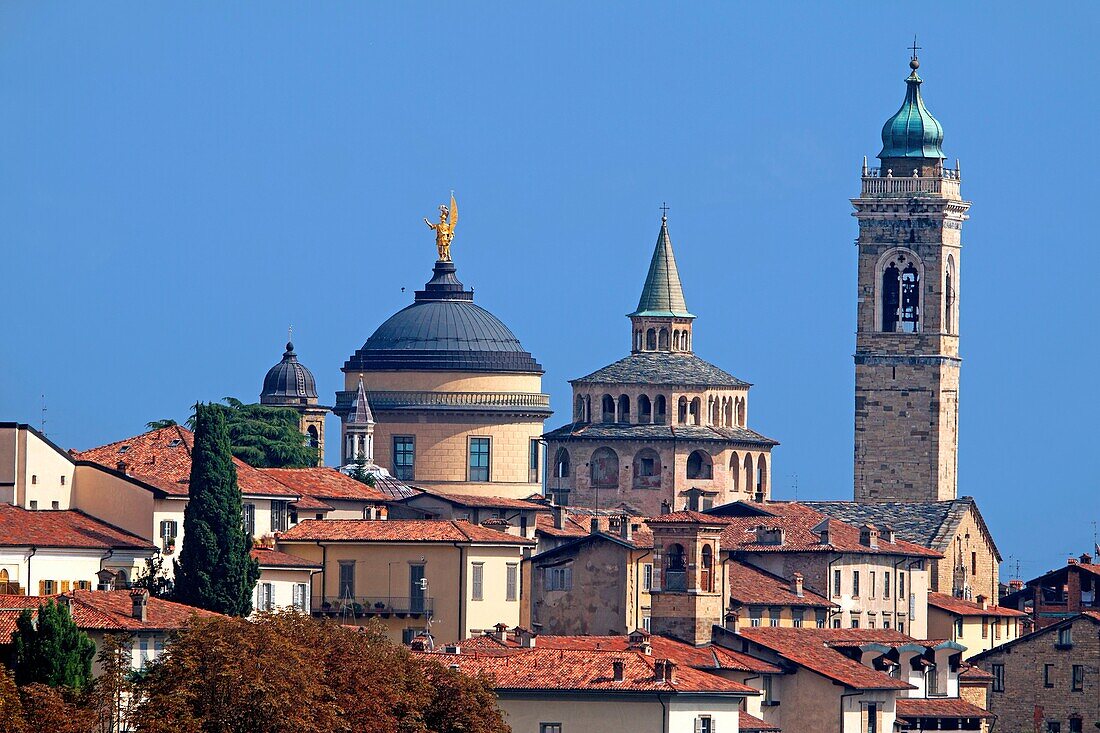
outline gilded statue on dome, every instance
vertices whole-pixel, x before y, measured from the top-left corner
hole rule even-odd
[[[424,220],[428,227],[434,230],[436,234],[436,241],[439,261],[451,261],[450,248],[454,235],[454,230],[458,220],[458,214],[456,201],[452,191],[449,207],[441,204],[439,208],[440,214],[438,223],[432,223],[426,217]]]

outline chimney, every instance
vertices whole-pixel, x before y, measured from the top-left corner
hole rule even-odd
[[[796,572],[792,575],[791,589],[793,594],[800,598],[804,596],[803,574]]]
[[[1092,564],[1092,557],[1089,553],[1085,553],[1080,556],[1079,560],[1080,564],[1088,565]]]
[[[613,681],[618,682],[622,682],[624,679],[624,662],[621,660],[613,660]]]
[[[988,601],[986,596],[979,594],[976,598],[977,603],[980,605],[983,610],[988,610]]]
[[[411,650],[416,651],[425,651],[426,647],[425,641],[423,637],[418,636],[410,641],[410,646]]]
[[[127,469],[128,467],[126,461],[119,461],[116,465],[118,472],[125,474],[127,473]]]
[[[879,530],[870,524],[864,524],[860,530],[860,544],[873,549],[878,549]]]
[[[634,528],[632,524],[632,517],[625,515],[621,518],[620,531],[621,538],[629,542],[632,541],[632,534]]]
[[[504,623],[497,623],[494,627],[493,637],[497,639],[500,643],[506,644],[508,640],[508,626]]]
[[[881,533],[880,538],[889,543],[896,543],[896,534],[892,525],[886,524],[881,527]]]
[[[525,648],[534,648],[536,645],[536,634],[530,630],[523,627],[516,626],[514,630],[515,637],[519,646]]]
[[[565,507],[560,505],[553,505],[552,511],[555,529],[564,529],[564,526],[566,511]]]
[[[600,532],[600,520],[598,516],[593,516],[590,521],[590,532],[594,534]]]
[[[660,513],[663,514],[667,514],[671,513],[672,509],[670,503],[666,500],[662,500],[661,504]]]
[[[1076,565],[1078,565],[1078,561],[1075,557],[1070,557],[1068,560],[1067,564],[1071,566]]]
[[[131,614],[133,618],[143,623],[147,621],[148,592],[144,589],[135,589],[130,592],[132,604],[132,610]]]
[[[461,649],[460,645],[456,644],[449,644],[444,647],[444,653],[453,655],[457,655],[461,654]]]
[[[1011,592],[1015,592],[1023,589],[1024,585],[1023,581],[1019,579],[1011,579],[1008,584],[1009,588]]]
[[[662,683],[665,679],[666,660],[662,659],[657,659],[654,663],[654,670],[655,680]]]
[[[665,681],[671,684],[676,684],[676,679],[675,671],[676,669],[676,664],[672,659],[667,659],[665,665]]]

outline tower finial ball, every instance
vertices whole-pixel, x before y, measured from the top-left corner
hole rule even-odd
[[[914,56],[909,63],[910,67],[914,71],[919,68],[920,63],[918,57]]]

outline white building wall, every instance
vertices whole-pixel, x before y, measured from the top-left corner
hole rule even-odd
[[[299,587],[299,610],[308,613],[311,607],[310,586],[311,571],[303,569],[287,569],[261,568],[261,575],[254,591],[253,604],[254,612],[269,610],[275,611],[295,608],[295,586]],[[270,596],[272,604],[270,608],[265,608],[264,600]]]

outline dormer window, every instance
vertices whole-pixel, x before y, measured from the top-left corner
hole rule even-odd
[[[130,445],[124,445],[119,448],[118,453],[120,455],[126,454],[130,449]]]
[[[170,440],[166,447],[173,448],[178,447],[182,444],[182,440],[178,438]]]
[[[768,527],[762,526],[757,528],[757,544],[778,546],[783,544],[784,536],[782,528],[776,527]]]

